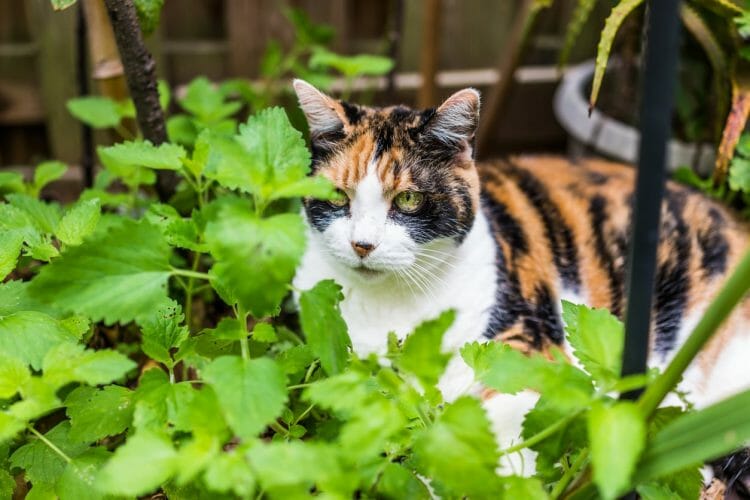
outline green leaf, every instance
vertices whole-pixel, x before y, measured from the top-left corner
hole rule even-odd
[[[142,346],[143,352],[153,359],[171,367],[175,364],[169,350],[178,348],[188,338],[189,332],[186,326],[182,325],[184,318],[181,308],[176,302],[171,302],[162,306],[151,315],[142,321],[142,328],[143,342]]]
[[[86,240],[82,245],[68,249],[63,256],[41,269],[39,274],[31,283],[30,292],[32,297],[51,303],[62,309],[86,315],[93,321],[104,321],[107,325],[116,322],[126,323],[149,314],[154,308],[167,303],[166,285],[170,274],[169,258],[171,251],[159,230],[150,223],[119,219],[105,231],[101,231]]]
[[[63,343],[75,343],[79,337],[73,333],[61,322],[43,313],[26,311],[0,316],[0,352],[30,365],[37,370],[41,368],[43,359],[50,349]]]
[[[574,304],[567,301],[562,301],[563,315],[567,337],[573,349],[575,355],[585,370],[593,376],[595,380],[605,388],[619,379],[620,375],[624,342],[624,329],[622,323],[606,309],[596,309]]]
[[[0,171],[0,195],[10,193],[25,193],[26,188],[23,175],[17,172],[9,171]]]
[[[363,75],[372,75],[377,76],[387,74],[393,67],[393,61],[387,57],[375,55],[362,54],[351,56],[340,55],[329,51],[321,47],[316,47],[309,63],[311,68],[332,68],[339,72],[348,78],[352,78]]]
[[[216,359],[204,369],[203,376],[206,382],[211,385],[217,395],[227,422],[237,435],[245,439],[253,438],[259,433],[280,414],[287,399],[286,379],[280,368],[273,360],[266,358],[247,360],[234,356],[224,356]]]
[[[8,274],[14,270],[17,264],[19,254],[23,244],[24,239],[22,234],[13,232],[6,234],[0,233],[0,281],[2,281]]]
[[[570,17],[567,28],[565,30],[565,38],[563,44],[558,60],[558,67],[562,68],[567,64],[570,54],[578,39],[596,4],[596,0],[577,0],[575,8]]]
[[[97,351],[86,349],[82,344],[64,343],[56,346],[49,350],[44,358],[42,366],[45,381],[54,386],[59,387],[73,381],[84,382],[93,385],[107,384],[122,377],[129,371],[136,367],[136,363],[131,360],[124,355],[112,350],[101,350]]]
[[[351,341],[349,337],[346,324],[341,315],[339,303],[343,298],[340,286],[331,280],[323,280],[310,290],[302,292],[299,298],[300,312],[300,322],[308,344],[316,356],[320,358],[322,367],[330,375],[339,373],[345,368],[348,358]]]
[[[150,206],[145,218],[161,229],[165,238],[170,245],[189,249],[198,252],[207,252],[206,245],[200,242],[200,236],[194,218],[184,218],[179,214],[175,208],[170,205],[155,203]]]
[[[60,210],[58,205],[45,203],[25,194],[10,194],[5,197],[12,206],[24,212],[35,229],[43,233],[54,233],[56,227],[60,219]]]
[[[16,482],[13,476],[8,472],[6,470],[0,469],[0,497],[4,500],[8,500],[12,499],[16,486]]]
[[[243,106],[238,102],[225,102],[225,97],[206,77],[199,77],[190,82],[186,90],[185,96],[180,102],[181,106],[200,120],[206,124],[213,124],[233,115]]]
[[[496,342],[481,344],[475,342],[464,346],[461,351],[462,357],[475,372],[475,378],[487,386],[500,392],[514,394],[523,389],[532,389],[544,395],[550,404],[563,409],[572,409],[584,407],[589,403],[593,392],[591,381],[587,375],[563,359],[551,361],[538,354],[527,356],[507,345]]]
[[[731,160],[729,175],[729,185],[732,190],[750,193],[750,159],[736,157]]]
[[[16,450],[10,457],[10,462],[13,466],[24,469],[27,479],[37,486],[41,484],[53,485],[63,473],[67,464],[65,460],[38,438],[31,438],[27,443]],[[69,457],[76,457],[88,449],[88,444],[72,442],[69,438],[70,423],[63,421],[43,435],[51,442]]]
[[[694,465],[709,461],[738,449],[750,441],[750,421],[747,417],[747,409],[750,405],[750,391],[746,391],[696,412],[688,413],[675,419],[654,435],[642,457],[636,476],[638,483],[667,475]]]
[[[170,142],[176,143],[187,146],[192,146],[195,142],[198,135],[198,131],[195,126],[192,119],[186,115],[177,114],[167,118],[167,133]]]
[[[451,310],[442,313],[439,317],[433,320],[423,322],[404,341],[400,356],[394,361],[398,369],[414,375],[420,380],[425,388],[434,387],[437,383],[451,357],[451,354],[442,352],[442,340],[444,335],[453,323],[455,316],[455,312]]]
[[[100,203],[98,199],[94,199],[86,201],[80,201],[67,212],[62,218],[56,229],[56,235],[59,240],[68,245],[80,245],[86,237],[93,233],[99,221],[101,213],[100,208]]]
[[[212,159],[206,174],[224,186],[234,189],[238,189],[256,196],[261,206],[273,200],[287,197],[310,196],[333,197],[333,189],[329,181],[317,179],[308,179],[310,156],[300,132],[293,128],[282,108],[269,108],[248,119],[247,123],[240,127],[240,133],[236,143],[216,138],[212,141]]]
[[[204,475],[204,479],[207,485],[211,490],[223,493],[232,491],[237,495],[243,498],[249,498],[256,492],[256,480],[255,475],[244,456],[244,454],[236,449],[227,453],[222,453],[214,460],[209,464]]]
[[[33,311],[56,317],[57,313],[53,308],[38,301],[33,300],[28,293],[29,282],[25,282],[18,280],[13,281],[8,281],[4,283],[0,283],[0,316],[5,316],[19,312],[26,311]]]
[[[382,471],[376,487],[376,490],[380,497],[396,499],[399,498],[406,498],[418,500],[429,500],[433,498],[426,486],[414,473],[402,465],[393,462],[386,464]]]
[[[102,465],[109,459],[111,454],[104,447],[96,447],[74,458],[65,468],[56,485],[55,490],[61,500],[71,500],[84,498],[87,500],[96,500],[105,498],[105,495],[96,488],[96,476]]]
[[[590,107],[594,107],[596,103],[609,58],[610,51],[616,35],[619,28],[627,16],[635,9],[643,3],[643,0],[621,0],[612,10],[601,33],[597,50],[595,70],[592,85],[590,97]]]
[[[270,343],[274,342],[278,340],[275,330],[271,324],[265,323],[257,323],[254,327],[252,333],[252,338],[257,342]]]
[[[138,496],[151,492],[167,481],[176,472],[177,458],[177,453],[173,447],[171,441],[165,437],[156,433],[147,431],[138,431],[135,435],[131,436],[124,445],[117,448],[111,460],[103,467],[96,480],[96,486],[104,492],[116,495]]]
[[[154,146],[149,140],[143,141],[129,141],[116,144],[112,146],[98,149],[99,154],[102,158],[107,157],[108,160],[124,165],[140,166],[160,170],[180,170],[182,166],[182,160],[186,158],[186,153],[183,147],[178,145],[168,143],[164,143],[158,146]]]
[[[110,128],[119,125],[121,118],[116,102],[109,98],[96,96],[86,96],[71,99],[67,103],[67,108],[72,115],[93,128]]]
[[[40,164],[35,168],[33,184],[35,194],[37,194],[48,184],[62,177],[69,167],[60,161],[48,161]]]
[[[0,400],[5,399],[11,399],[27,381],[31,378],[31,374],[26,363],[16,358],[8,356],[3,353],[0,356]]]
[[[75,4],[77,0],[51,0],[52,7],[56,10],[62,10],[67,8]]]
[[[448,405],[432,426],[421,432],[414,443],[414,458],[420,472],[437,482],[454,496],[489,497],[498,491],[498,481],[495,471],[499,458],[494,436],[491,431],[488,419],[478,400],[468,397],[463,397]]]
[[[133,3],[134,3],[142,31],[144,35],[149,35],[153,33],[158,25],[164,2],[164,0],[134,0]]]
[[[286,213],[263,219],[254,216],[245,203],[233,203],[223,207],[219,212],[219,216],[206,226],[205,237],[211,252],[217,261],[210,273],[217,278],[215,285],[227,293],[229,301],[238,303],[243,310],[249,311],[256,319],[276,314],[282,300],[288,294],[288,286],[292,279],[304,249],[305,243],[304,224],[299,214]]]
[[[588,418],[588,430],[590,442],[593,478],[603,498],[612,499],[627,491],[631,485],[631,478],[646,441],[646,427],[644,417],[640,410],[634,403],[620,402],[610,406],[599,403],[592,406]]]
[[[77,442],[94,442],[108,436],[119,434],[125,431],[130,424],[133,413],[133,392],[125,387],[111,385],[100,389],[86,386],[82,386],[75,389],[66,397],[64,404],[67,408],[66,412],[70,420],[71,426],[69,434],[70,439]]]
[[[680,500],[683,498],[666,486],[654,483],[649,484],[639,485],[636,489],[639,495],[642,500]]]

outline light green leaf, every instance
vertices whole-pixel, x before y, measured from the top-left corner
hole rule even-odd
[[[634,403],[620,402],[609,406],[601,403],[595,404],[589,412],[588,421],[588,431],[590,442],[593,478],[603,498],[613,499],[627,491],[631,484],[631,478],[646,441],[646,426],[644,417],[640,410]]]
[[[27,381],[31,378],[31,374],[26,363],[16,358],[8,356],[4,353],[0,353],[0,400],[5,399],[11,399]]]
[[[383,469],[377,483],[377,492],[385,498],[406,498],[418,500],[430,500],[433,498],[426,486],[413,472],[402,465],[397,463],[389,462]]]
[[[97,351],[86,349],[82,344],[64,343],[56,346],[49,350],[44,358],[42,366],[44,380],[54,386],[59,387],[73,381],[84,382],[93,385],[107,384],[122,377],[129,371],[138,365],[124,355],[112,350],[101,350]]]
[[[22,234],[17,232],[9,232],[6,234],[0,231],[0,282],[11,272],[15,269],[24,239]]]
[[[32,297],[51,303],[62,309],[87,315],[94,321],[103,321],[107,324],[118,322],[126,323],[145,316],[155,308],[167,303],[166,285],[170,274],[169,258],[171,251],[159,230],[151,224],[119,218],[106,232],[102,231],[87,239],[82,245],[68,249],[62,257],[43,267],[29,289]]]
[[[44,313],[51,316],[57,316],[57,312],[49,306],[38,301],[33,300],[28,293],[29,282],[15,280],[0,283],[0,316],[5,316],[19,312],[26,311],[32,311]]]
[[[377,76],[387,74],[393,67],[393,62],[390,58],[376,55],[362,54],[351,56],[340,55],[329,51],[321,47],[316,47],[309,63],[311,68],[332,68],[349,78],[365,75],[373,75]]]
[[[64,472],[66,465],[65,460],[40,440],[36,438],[30,438],[27,443],[16,450],[10,457],[10,462],[13,466],[24,469],[26,477],[36,486],[41,484],[54,485],[57,480]],[[88,449],[88,444],[72,442],[69,438],[70,423],[63,421],[43,435],[69,457],[78,456]]]
[[[23,175],[17,172],[9,171],[0,171],[0,195],[8,193],[25,193],[26,188]]]
[[[113,457],[102,469],[97,478],[95,483],[98,488],[107,493],[118,495],[139,496],[151,492],[167,481],[176,472],[177,460],[177,454],[170,440],[163,436],[149,431],[138,431],[116,450]]]
[[[23,211],[28,218],[35,229],[43,233],[54,233],[56,227],[60,219],[60,208],[58,205],[45,203],[25,194],[10,194],[5,197],[12,206]],[[4,225],[7,227],[13,226],[13,221],[6,221]]]
[[[153,33],[158,25],[164,2],[164,0],[133,0],[137,13],[142,31],[144,35],[149,35]]]
[[[109,459],[111,454],[104,447],[98,447],[89,450],[73,459],[71,463],[67,464],[55,487],[55,491],[61,500],[75,500],[79,499],[94,500],[103,499],[106,495],[97,490],[95,482],[97,474],[102,465]]]
[[[591,381],[586,374],[563,359],[549,360],[538,354],[527,356],[507,345],[496,342],[481,344],[475,342],[464,346],[461,351],[462,357],[475,372],[475,378],[487,386],[500,392],[513,394],[523,389],[532,389],[544,395],[549,403],[560,408],[569,409],[580,408],[589,404],[593,391]]]
[[[50,349],[63,343],[75,343],[79,338],[59,321],[43,313],[26,311],[0,316],[0,352],[30,365],[37,370],[41,368],[43,359]]]
[[[14,477],[7,471],[3,469],[0,469],[0,497],[4,500],[9,500],[13,498],[13,494],[15,490],[16,486],[16,482]]]
[[[263,358],[248,360],[233,356],[224,356],[216,359],[204,369],[203,374],[205,380],[215,391],[227,422],[237,435],[245,439],[252,439],[280,414],[287,399],[286,378],[277,364],[269,358]]]
[[[654,435],[644,453],[636,475],[636,481],[641,482],[671,474],[691,466],[709,461],[736,450],[750,442],[750,421],[747,417],[747,409],[750,405],[750,391],[746,391],[701,410],[683,415],[666,425]]]
[[[346,324],[341,315],[339,303],[343,298],[341,287],[331,280],[323,280],[310,290],[302,292],[299,299],[300,309],[300,322],[308,344],[316,356],[320,358],[322,367],[330,375],[339,373],[345,368],[348,358],[351,341],[349,337]]]
[[[304,225],[299,215],[288,213],[262,219],[255,217],[244,202],[224,206],[220,211],[218,217],[206,225],[205,236],[211,252],[217,261],[210,272],[216,279],[214,285],[225,292],[222,298],[238,303],[243,310],[248,311],[257,319],[276,314],[282,300],[288,294],[288,286],[292,279],[305,245]]]
[[[175,301],[171,302],[161,307],[142,321],[143,350],[150,358],[170,366],[175,365],[169,350],[179,347],[189,335],[187,327],[183,325],[184,317],[181,307]]]
[[[420,380],[425,388],[434,387],[437,383],[452,355],[442,352],[442,338],[455,319],[455,311],[445,311],[436,319],[423,322],[414,331],[406,337],[400,354],[395,361],[398,369],[414,375]]]
[[[133,411],[133,392],[125,387],[112,385],[99,389],[86,386],[82,386],[75,389],[66,397],[64,404],[67,408],[66,412],[70,420],[71,426],[69,434],[70,439],[77,442],[94,442],[106,437],[122,433],[131,423]]]
[[[256,491],[256,480],[255,475],[241,451],[234,450],[227,453],[222,453],[209,464],[204,475],[204,479],[208,487],[212,490],[223,493],[232,491],[237,495],[243,498],[251,497]]]
[[[191,118],[186,115],[177,114],[167,118],[167,133],[170,142],[188,146],[192,146],[195,142],[198,135],[198,131]]]
[[[75,4],[77,0],[51,0],[51,3],[55,11],[56,10],[62,10],[67,8]]]
[[[180,170],[182,166],[182,160],[186,157],[186,153],[183,147],[175,144],[165,143],[155,147],[149,140],[143,141],[129,141],[116,144],[112,146],[98,149],[101,158],[107,157],[109,160],[122,165],[140,166],[160,170]]]
[[[243,105],[238,102],[225,102],[225,97],[206,77],[199,77],[190,82],[187,88],[185,96],[180,102],[181,106],[200,120],[206,124],[210,124],[218,122],[235,114]]]
[[[639,485],[636,490],[642,500],[680,500],[683,498],[666,486],[654,483],[649,484]]]
[[[275,329],[271,324],[267,323],[258,323],[253,327],[252,334],[252,338],[257,342],[270,343],[274,342],[278,340]]]
[[[189,249],[198,252],[208,252],[207,248],[205,244],[199,241],[200,237],[194,218],[184,218],[179,214],[175,208],[170,205],[155,203],[150,206],[145,218],[152,223],[160,228],[165,238],[170,245]]]
[[[69,167],[60,161],[48,161],[40,164],[35,168],[33,185],[34,189],[34,193],[38,194],[46,185],[62,177]]]
[[[55,234],[59,240],[68,245],[80,245],[87,236],[94,232],[99,221],[101,213],[100,208],[100,203],[98,199],[87,200],[78,203],[65,213],[57,227]]]
[[[750,160],[745,158],[736,157],[731,160],[729,175],[729,185],[732,190],[750,193]]]
[[[565,301],[562,304],[564,321],[568,340],[573,348],[574,354],[587,372],[591,374],[598,383],[605,387],[619,379],[620,375],[624,342],[624,329],[622,323],[607,310],[590,308]]]
[[[420,472],[438,483],[454,496],[489,497],[498,492],[498,479],[494,472],[499,459],[494,436],[491,431],[488,419],[478,400],[468,397],[462,397],[445,407],[444,411],[432,425],[419,434],[414,445],[414,458]]]
[[[118,108],[117,103],[110,98],[97,96],[86,96],[72,99],[67,102],[67,107],[70,113],[75,117],[93,128],[110,128],[119,125],[121,118]]]

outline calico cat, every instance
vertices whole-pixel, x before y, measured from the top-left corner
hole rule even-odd
[[[527,353],[561,345],[576,363],[564,339],[560,299],[606,308],[621,316],[624,305],[624,276],[634,179],[632,167],[592,159],[577,165],[556,157],[521,157],[508,162],[474,163],[473,139],[479,116],[479,94],[471,88],[455,93],[436,109],[415,110],[402,106],[371,108],[335,100],[299,79],[293,84],[310,128],[314,173],[331,179],[342,195],[335,201],[304,200],[304,209],[309,229],[309,245],[295,279],[296,288],[308,289],[320,280],[332,278],[342,285],[345,298],[340,307],[357,355],[385,354],[388,331],[402,338],[418,324],[452,307],[458,315],[444,338],[444,349],[455,352],[468,341],[501,340]],[[748,231],[724,208],[687,188],[669,182],[664,206],[659,245],[650,365],[664,367],[690,331],[748,244]],[[750,302],[745,301],[685,374],[682,386],[699,408],[750,386]],[[513,396],[495,394],[483,401],[503,448],[518,438],[523,417],[539,397],[530,391]],[[438,385],[447,401],[467,393],[480,393],[471,371],[456,354]],[[527,452],[524,473],[533,473],[534,453]],[[513,455],[500,465],[520,471]]]

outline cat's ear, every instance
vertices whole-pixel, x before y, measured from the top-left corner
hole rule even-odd
[[[453,94],[440,105],[430,124],[430,131],[439,141],[452,146],[464,148],[472,146],[479,120],[480,100],[480,95],[478,91],[472,88],[466,88]]]
[[[306,81],[299,79],[294,79],[293,86],[295,91],[301,108],[306,116],[310,130],[312,136],[321,135],[334,131],[342,129],[344,124],[339,105],[337,101],[323,93]]]

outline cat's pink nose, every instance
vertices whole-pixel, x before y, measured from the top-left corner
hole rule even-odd
[[[359,241],[352,241],[351,243],[352,247],[357,254],[360,258],[364,258],[374,250],[376,246],[370,243]]]

